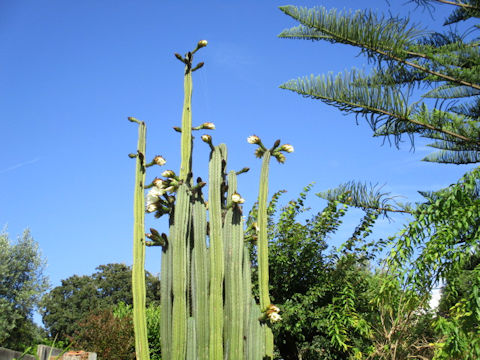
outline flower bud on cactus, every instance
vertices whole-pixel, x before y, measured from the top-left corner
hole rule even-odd
[[[162,188],[163,184],[163,180],[158,178],[155,178],[153,181],[153,185],[157,187],[158,188]]]
[[[252,135],[247,138],[247,142],[251,144],[258,144],[260,143],[260,139],[259,137],[255,135]]]
[[[151,203],[152,204],[148,204],[146,207],[146,211],[149,213],[151,213],[157,210],[157,206],[156,205]]]
[[[175,176],[175,174],[173,170],[166,170],[160,174],[164,177],[169,178],[174,178]]]
[[[276,159],[279,163],[285,163],[286,159],[286,157],[281,153],[277,153],[274,155]]]
[[[212,139],[210,135],[206,134],[201,136],[202,141],[206,142],[207,143],[211,143],[211,142]]]
[[[280,151],[284,151],[288,153],[292,153],[294,150],[293,146],[289,144],[286,144],[282,145],[279,149]]]
[[[262,157],[265,152],[265,150],[259,147],[255,150],[255,152],[254,153],[257,158],[262,158]]]
[[[154,163],[160,166],[162,166],[166,164],[166,160],[161,156],[157,155],[154,159]]]
[[[197,45],[198,48],[201,48],[207,46],[208,43],[207,40],[200,40]]]
[[[202,124],[202,128],[205,129],[213,130],[215,129],[215,125],[211,122],[206,122]]]
[[[269,309],[269,311],[275,312],[279,313],[277,312],[280,312],[280,309],[276,306],[272,304],[270,304]]]

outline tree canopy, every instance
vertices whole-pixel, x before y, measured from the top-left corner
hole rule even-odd
[[[38,328],[33,322],[33,312],[37,308],[42,294],[48,287],[48,278],[43,274],[45,262],[40,253],[38,246],[27,229],[19,239],[15,242],[11,242],[6,232],[0,233],[0,344],[5,347],[9,347],[15,350],[23,350],[28,346],[32,345],[40,338],[40,332]]]
[[[277,208],[282,192],[274,194],[269,207],[269,254],[270,288],[272,299],[281,309],[282,320],[273,326],[279,358],[286,359],[311,359],[326,358],[330,359],[363,358],[404,358],[408,355],[423,356],[433,353],[428,343],[434,338],[429,328],[432,320],[426,311],[428,297],[404,289],[399,278],[380,269],[371,270],[370,260],[377,255],[377,248],[370,246],[356,247],[359,238],[367,240],[377,216],[367,209],[358,226],[352,230],[352,234],[340,249],[327,248],[327,242],[339,228],[349,207],[337,200],[331,200],[322,210],[303,220],[309,212],[305,203],[312,186],[308,185],[297,198],[290,201],[282,209]],[[249,215],[247,234],[255,245],[255,207]],[[252,258],[255,266],[255,246],[251,246]],[[397,356],[384,357],[393,350]],[[253,275],[257,274],[254,266]],[[347,197],[342,200],[348,202]]]
[[[132,283],[131,268],[124,264],[109,264],[97,266],[95,274],[82,276],[74,275],[62,281],[60,285],[51,290],[42,300],[42,319],[51,336],[58,335],[59,339],[63,339],[74,334],[78,321],[84,319],[91,311],[110,307],[119,303],[132,304]],[[147,296],[147,303],[151,303],[160,299],[160,283],[158,278],[147,272],[146,276]]]
[[[301,24],[283,31],[278,37],[284,38],[310,40],[345,44],[359,48],[374,65],[370,74],[354,68],[343,73],[304,77],[286,82],[281,87],[332,105],[347,113],[352,113],[359,117],[364,117],[373,129],[375,136],[393,136],[397,145],[403,134],[413,139],[414,133],[434,141],[429,146],[440,150],[427,156],[424,160],[445,163],[465,164],[480,162],[480,128],[478,123],[480,115],[480,70],[479,39],[473,35],[462,35],[450,29],[444,32],[430,32],[411,23],[408,18],[404,18],[379,15],[370,10],[341,12],[320,7],[310,9],[292,6],[282,6],[281,10]],[[444,24],[449,25],[472,18],[480,18],[480,1],[469,0],[458,3],[452,2],[456,8]],[[419,98],[417,88],[428,88]],[[431,1],[417,0],[418,3],[435,3]],[[477,24],[473,30],[479,30]]]

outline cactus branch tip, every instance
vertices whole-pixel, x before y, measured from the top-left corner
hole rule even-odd
[[[280,142],[280,139],[277,139],[272,147],[270,151],[274,151],[280,144],[281,140]]]
[[[128,121],[137,123],[138,124],[142,124],[143,122],[139,120],[134,117],[128,117],[128,119],[127,117]]]
[[[248,172],[250,169],[251,168],[245,167],[243,168],[237,172],[236,171],[236,175],[240,175],[240,174]]]
[[[192,72],[193,72],[203,67],[204,66],[204,62],[202,62],[198,63],[193,69],[192,67]]]

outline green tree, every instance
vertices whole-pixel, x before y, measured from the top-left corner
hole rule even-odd
[[[374,66],[370,74],[354,69],[336,75],[332,74],[299,78],[285,83],[281,87],[335,106],[344,112],[365,118],[372,128],[375,136],[392,136],[398,145],[403,135],[412,136],[416,134],[435,141],[429,145],[440,150],[425,157],[425,161],[460,164],[475,163],[480,161],[479,119],[480,115],[480,74],[479,39],[472,34],[469,39],[455,32],[429,32],[409,23],[408,19],[379,15],[371,11],[339,12],[335,9],[330,11],[322,7],[310,9],[285,6],[280,8],[286,14],[298,21],[300,25],[284,31],[278,36],[285,38],[319,40],[350,45],[358,48]],[[480,17],[480,1],[468,0],[460,3],[451,2],[456,8],[445,24],[454,24],[467,19]],[[425,87],[429,90],[418,98],[414,88]],[[439,3],[444,1],[415,0],[419,3]],[[478,31],[477,24],[472,31]]]
[[[34,311],[37,307],[42,294],[48,287],[48,280],[44,273],[45,260],[41,256],[38,246],[27,229],[15,243],[10,242],[7,232],[0,233],[0,344],[5,347],[22,351],[27,347],[34,345],[37,340],[41,339],[41,331],[34,323],[32,319]]]
[[[282,359],[316,359],[320,356],[332,359],[343,359],[348,356],[349,350],[332,341],[331,329],[338,324],[328,316],[334,311],[340,317],[338,309],[331,308],[334,300],[343,296],[345,288],[351,285],[353,291],[349,294],[356,299],[356,304],[361,314],[368,306],[368,300],[365,296],[370,275],[365,257],[351,257],[346,261],[336,253],[327,253],[327,238],[340,227],[348,205],[343,205],[338,201],[332,201],[321,211],[302,222],[300,218],[305,217],[309,209],[305,205],[306,197],[312,186],[308,185],[296,200],[292,200],[280,211],[277,206],[282,191],[274,195],[268,209],[269,218],[268,223],[270,288],[271,300],[281,308],[283,320],[273,326],[277,351]],[[255,250],[256,226],[256,208],[254,207],[248,218],[247,238],[252,239],[252,262],[256,265]],[[357,345],[367,346],[371,343],[359,332],[350,336]],[[257,269],[253,267],[253,281],[256,287]]]
[[[286,6],[280,9],[301,24],[282,32],[279,37],[314,40],[322,40],[358,47],[373,65],[369,75],[356,69],[335,75],[311,76],[290,81],[280,86],[308,97],[318,99],[343,111],[366,119],[374,131],[374,136],[393,138],[397,146],[403,135],[413,139],[415,135],[432,140],[430,146],[439,150],[427,156],[424,161],[457,164],[472,164],[480,162],[480,52],[477,23],[464,36],[450,27],[444,32],[428,32],[410,24],[408,19],[378,15],[372,11],[340,12],[320,7],[309,9]],[[393,248],[390,258],[390,266],[401,266],[406,272],[407,285],[427,294],[433,284],[443,281],[449,283],[450,289],[459,284],[455,279],[462,265],[478,252],[479,236],[479,169],[475,168],[453,185],[439,191],[423,194],[427,200],[410,211],[414,218],[399,235],[391,239]],[[437,328],[444,340],[437,343],[436,358],[472,359],[480,357],[480,305],[478,299],[480,284],[480,268],[478,263],[471,271],[469,292],[450,309],[449,317],[439,317],[436,322]],[[444,25],[456,25],[467,20],[474,21],[480,17],[480,0],[468,0],[460,2],[437,0],[415,0],[417,4],[431,6],[435,3],[449,3],[454,9]],[[359,185],[351,184],[332,191],[331,195],[342,196],[348,191],[356,205],[363,208],[371,208],[368,195],[358,191]],[[420,97],[415,89],[428,89]]]
[[[377,255],[378,249],[366,242],[379,212],[367,209],[359,224],[341,248],[327,251],[327,242],[331,235],[337,231],[349,206],[337,200],[331,200],[324,209],[310,218],[305,218],[309,209],[305,204],[307,193],[312,190],[309,184],[298,197],[279,210],[278,205],[281,191],[274,195],[269,207],[269,254],[271,294],[273,301],[281,308],[282,320],[274,325],[277,354],[283,359],[345,359],[349,358],[402,359],[408,356],[430,356],[433,350],[429,343],[433,340],[431,315],[426,311],[428,297],[404,289],[399,277],[380,270],[372,273],[370,263]],[[252,241],[252,258],[255,265],[255,207],[247,220],[248,226],[247,235]],[[339,198],[348,204],[353,200],[348,193]],[[384,202],[384,206],[391,206]]]
[[[74,275],[62,281],[60,286],[56,287],[43,297],[41,310],[43,322],[52,337],[56,335],[62,340],[73,335],[79,320],[83,319],[93,310],[108,308],[121,302],[129,305],[132,304],[131,279],[131,268],[123,264],[108,264],[97,267],[95,273],[89,276],[82,276]],[[160,300],[160,283],[158,278],[147,272],[146,276],[147,294],[147,304]]]

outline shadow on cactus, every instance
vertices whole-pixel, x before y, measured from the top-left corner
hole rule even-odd
[[[161,156],[156,156],[150,163],[145,160],[146,123],[133,118],[128,119],[140,125],[137,153],[129,156],[136,159],[136,176],[134,196],[134,256],[133,277],[134,319],[137,359],[149,359],[145,317],[145,283],[144,266],[146,246],[162,246],[161,275],[161,342],[163,359],[273,359],[273,337],[270,327],[271,323],[281,320],[280,309],[270,302],[268,291],[267,205],[269,161],[273,155],[281,164],[285,161],[285,153],[293,152],[293,147],[287,144],[281,145],[279,140],[268,150],[257,135],[248,136],[247,142],[258,146],[254,154],[263,160],[260,179],[257,239],[260,282],[260,304],[256,303],[251,291],[251,264],[245,243],[242,210],[243,199],[237,189],[237,175],[249,170],[227,171],[227,148],[225,144],[215,145],[211,135],[203,134],[200,139],[210,147],[208,183],[199,178],[193,181],[192,160],[193,131],[216,129],[213,123],[204,123],[193,128],[191,111],[192,89],[192,73],[204,66],[202,61],[194,66],[193,58],[196,52],[207,45],[207,41],[201,40],[195,49],[183,55],[175,54],[176,58],[184,64],[184,100],[181,127],[173,127],[181,136],[181,163],[178,175],[172,170],[166,170],[149,185],[145,185],[146,168],[156,165],[163,166],[167,161]],[[169,222],[168,235],[151,228],[149,233],[145,235],[144,224],[145,211],[157,217],[168,216]],[[204,197],[204,189],[208,190],[208,197]],[[145,203],[145,189],[149,189]]]

